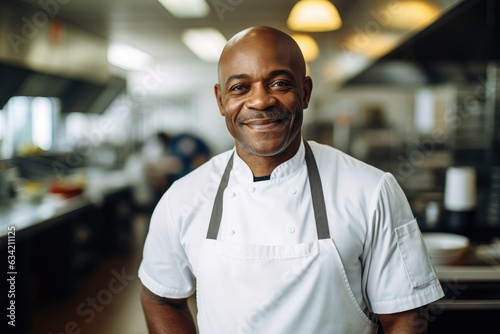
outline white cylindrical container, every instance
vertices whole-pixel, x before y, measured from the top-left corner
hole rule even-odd
[[[473,210],[476,206],[476,172],[473,167],[463,166],[456,167],[451,167],[447,169],[445,182],[444,205],[445,209],[451,211],[456,211],[460,212]]]

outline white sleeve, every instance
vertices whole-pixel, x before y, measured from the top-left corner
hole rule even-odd
[[[386,173],[382,179],[372,201],[370,211],[371,225],[363,254],[364,265],[363,278],[364,293],[373,313],[383,314],[399,312],[423,306],[442,297],[443,293],[440,283],[433,268],[418,225],[412,214],[411,209],[404,193],[392,174]]]
[[[184,250],[180,242],[179,231],[175,222],[171,215],[168,190],[157,205],[152,215],[149,228],[144,247],[143,254],[143,258],[139,268],[139,277],[143,285],[158,296],[169,298],[186,298],[192,295],[195,290],[195,280],[190,268],[188,259]]]

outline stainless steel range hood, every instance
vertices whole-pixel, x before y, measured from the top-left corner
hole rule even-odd
[[[36,9],[27,5],[1,3],[0,8],[0,75],[0,109],[13,96],[39,96],[58,97],[61,101],[62,112],[102,112],[116,95],[127,87],[124,79],[111,75],[107,57],[108,42],[104,38],[66,22],[56,19],[54,8]]]
[[[487,63],[491,62],[498,63],[500,59],[500,3],[490,0],[469,0],[463,2],[445,14],[437,21],[377,61],[363,72],[346,82],[345,85],[374,85],[417,86],[450,83],[465,85],[469,84],[478,85],[486,76]]]

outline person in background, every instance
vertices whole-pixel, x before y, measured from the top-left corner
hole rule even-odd
[[[170,144],[172,136],[162,130],[142,143],[137,143],[135,149],[128,157],[124,167],[125,172],[127,176],[132,183],[135,203],[140,211],[149,212],[153,209],[163,194],[173,181],[173,176],[182,171],[182,163],[179,158],[171,154]]]
[[[178,158],[180,160],[182,167],[177,172],[172,175],[172,182],[187,174],[209,160],[211,154],[208,145],[199,137],[189,133],[182,133],[172,137],[169,142],[169,150],[171,155]]]
[[[305,62],[299,47],[289,35],[271,27],[251,27],[235,35],[225,46],[218,63],[218,81],[214,89],[219,109],[235,142],[235,148],[218,155],[172,184],[158,204],[152,216],[138,275],[143,285],[141,298],[149,333],[196,333],[197,327],[200,333],[298,333],[376,333],[380,325],[385,333],[427,333],[427,305],[445,296],[431,264],[421,233],[403,192],[392,175],[353,158],[333,147],[304,139],[301,133],[304,110],[308,108],[312,89],[312,79],[306,75]],[[196,293],[197,306],[196,324],[189,311],[188,298]]]

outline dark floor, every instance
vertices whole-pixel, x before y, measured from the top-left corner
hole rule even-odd
[[[93,269],[80,279],[75,292],[68,298],[35,307],[33,322],[33,334],[59,334],[63,333],[96,334],[135,334],[148,333],[139,300],[140,282],[137,276],[137,270],[140,262],[143,242],[147,227],[147,216],[138,215],[134,221],[134,240],[132,248],[129,252],[121,254],[107,256]]]

